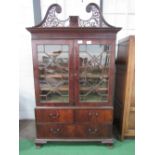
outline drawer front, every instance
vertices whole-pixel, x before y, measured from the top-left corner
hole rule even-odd
[[[76,122],[83,123],[93,122],[94,123],[111,123],[113,118],[113,111],[111,110],[100,110],[96,109],[98,110],[76,110],[75,113],[75,118]]]
[[[75,126],[71,125],[50,125],[48,124],[40,125],[41,124],[37,125],[37,138],[48,138],[46,139],[50,138],[48,139],[53,138],[69,138],[74,137],[74,134]]]
[[[51,122],[56,123],[72,123],[73,121],[73,110],[69,109],[62,109],[64,110],[60,109],[36,109],[35,112],[36,118],[36,122],[39,123],[39,122],[42,123],[46,122],[46,123],[48,122],[53,123]]]
[[[48,125],[50,124],[44,125],[39,125],[41,124],[37,125],[37,138],[45,138],[49,139],[56,138],[85,138],[83,139],[89,138],[87,139],[96,138],[111,138],[112,136],[112,126],[111,124],[97,125],[88,124],[84,125],[79,124],[73,125]]]
[[[111,124],[97,125],[88,124],[86,125],[77,125],[75,131],[76,137],[83,138],[91,138],[89,139],[94,138],[111,138],[112,136],[112,126]]]

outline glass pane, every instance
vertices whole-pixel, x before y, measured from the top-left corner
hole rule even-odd
[[[80,74],[79,75],[80,97],[80,101],[83,102],[104,102],[108,100],[108,74],[109,64],[110,46],[108,45],[80,45],[79,50],[79,70]]]
[[[39,72],[40,84],[40,102],[68,102],[69,100],[69,73],[68,66],[69,58],[68,60],[69,53],[69,49],[68,45],[39,45],[37,46],[38,54]]]

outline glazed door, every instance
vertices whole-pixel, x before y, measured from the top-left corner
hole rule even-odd
[[[60,40],[56,41],[52,40],[54,41],[33,41],[33,51],[34,65],[35,83],[36,97],[37,101],[37,105],[66,105],[73,104],[73,75],[72,77],[73,69],[73,43],[72,41],[68,41]]]
[[[81,41],[77,41],[75,44],[76,48],[75,53],[75,58],[76,62],[75,67],[75,83],[76,87],[75,91],[76,103],[78,105],[108,105],[112,104],[112,83],[114,79],[113,80],[114,52],[114,45],[112,41],[106,41],[83,40]]]

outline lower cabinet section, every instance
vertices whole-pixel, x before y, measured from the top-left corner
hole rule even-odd
[[[105,139],[109,141],[105,143],[112,143],[112,124],[113,110],[111,109],[97,109],[93,108],[87,109],[83,109],[81,108],[77,109],[71,108],[73,109],[62,109],[58,108],[57,110],[56,108],[52,109],[40,108],[35,110],[36,122],[36,126],[37,140],[41,140],[41,144],[44,141],[49,141],[62,140],[60,139],[67,140],[76,140],[74,139],[81,141],[90,141],[94,140],[97,141],[101,141],[103,144]]]
[[[81,125],[82,124],[68,125],[60,125],[42,124],[38,124],[37,126],[36,124],[37,130],[37,138],[44,138],[48,139],[55,138],[111,138],[112,136],[112,124],[96,125],[91,124],[87,124]]]

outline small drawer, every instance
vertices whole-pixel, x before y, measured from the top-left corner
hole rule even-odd
[[[76,126],[75,133],[76,133],[76,137],[83,138],[111,138],[112,136],[112,125],[110,124],[103,125],[97,124],[99,125],[86,124],[88,125],[80,125]]]
[[[35,110],[36,122],[38,123],[42,123],[46,122],[47,124],[47,122],[54,123],[72,123],[73,121],[73,110],[67,109],[37,109]]]
[[[99,109],[95,110],[88,110],[82,109],[84,110],[76,110],[75,113],[75,118],[76,122],[83,123],[91,122],[98,123],[111,123],[112,121],[113,115],[113,111],[111,110],[97,110]]]
[[[53,138],[70,138],[74,137],[75,131],[74,133],[75,127],[74,125],[49,125],[51,124],[41,125],[40,124],[36,126],[37,128],[37,138],[48,138],[46,139],[50,138],[48,139]]]

